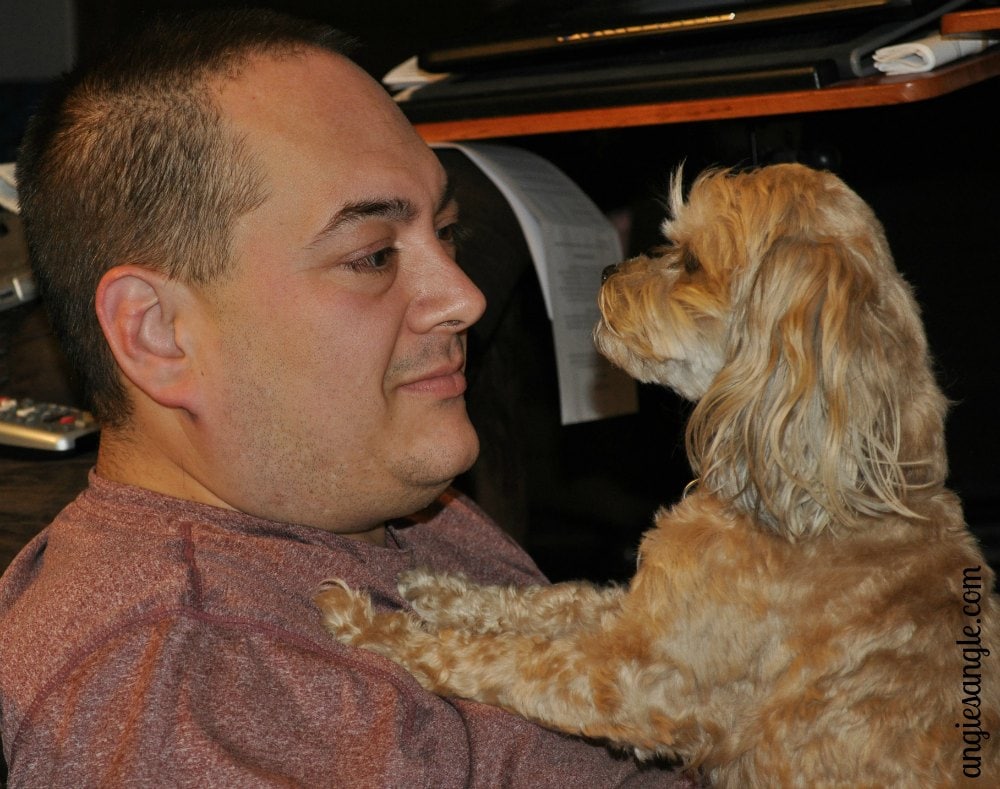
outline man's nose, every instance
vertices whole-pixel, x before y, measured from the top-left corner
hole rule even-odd
[[[430,331],[439,325],[455,331],[464,331],[481,318],[486,308],[486,300],[484,295],[457,263],[450,259],[445,259],[435,264],[434,270],[425,281],[419,298],[421,310],[418,308],[415,328],[419,331]]]

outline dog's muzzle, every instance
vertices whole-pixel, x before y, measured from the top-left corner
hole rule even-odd
[[[607,281],[610,277],[618,271],[619,265],[617,264],[612,264],[604,268],[602,272],[601,279],[602,284]]]

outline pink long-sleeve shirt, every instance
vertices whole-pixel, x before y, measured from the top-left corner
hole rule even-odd
[[[598,746],[554,733],[489,706],[431,695],[391,661],[337,644],[325,631],[311,597],[322,580],[334,575],[371,592],[379,606],[403,607],[394,585],[399,571],[419,565],[463,571],[483,582],[539,582],[542,576],[527,555],[466,499],[448,494],[439,513],[419,523],[389,528],[384,549],[313,528],[271,522],[110,482],[92,473],[89,488],[20,553],[0,581],[0,727],[11,787],[160,786],[434,787],[585,787],[689,785],[670,771],[638,768],[633,761]]]

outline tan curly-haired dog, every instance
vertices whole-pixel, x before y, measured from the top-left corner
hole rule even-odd
[[[1000,620],[991,571],[965,524],[957,497],[945,488],[944,398],[935,383],[922,324],[910,289],[896,271],[881,226],[867,205],[834,175],[797,165],[777,165],[750,172],[707,172],[698,178],[685,202],[679,176],[673,179],[663,248],[620,264],[601,288],[597,344],[606,356],[641,381],[658,382],[697,402],[686,431],[689,459],[700,481],[676,506],[660,511],[641,545],[639,568],[628,588],[601,588],[579,582],[528,588],[482,588],[463,578],[411,572],[400,584],[417,613],[374,610],[367,596],[331,581],[317,598],[331,632],[340,640],[392,657],[432,691],[496,704],[560,730],[679,759],[714,785],[732,787],[911,787],[1000,785]]]

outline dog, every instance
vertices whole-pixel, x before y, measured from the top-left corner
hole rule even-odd
[[[548,727],[634,750],[639,756],[675,759],[701,780],[719,787],[915,787],[1000,785],[1000,641],[994,576],[964,520],[959,498],[945,487],[947,468],[943,422],[948,404],[936,381],[914,293],[895,268],[883,228],[868,205],[833,173],[782,163],[744,171],[713,169],[698,175],[685,198],[681,171],[673,173],[661,247],[612,267],[601,287],[595,341],[602,354],[639,381],[659,383],[695,402],[686,427],[686,448],[697,481],[673,507],[661,509],[641,542],[637,572],[627,587],[572,583],[520,588],[480,587],[468,578],[417,570],[400,577],[400,590],[414,611],[375,610],[368,596],[331,579],[315,598],[330,632],[342,642],[375,651],[403,665],[430,691],[498,705]]]

